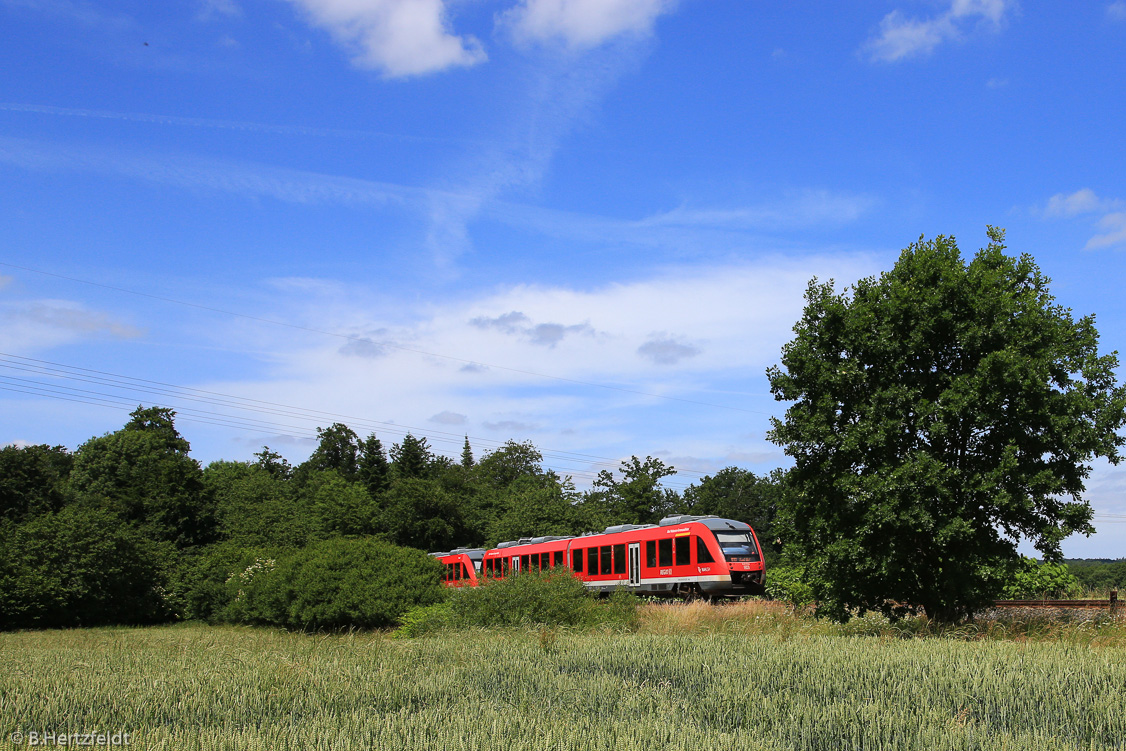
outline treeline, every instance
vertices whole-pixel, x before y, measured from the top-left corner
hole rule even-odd
[[[1065,559],[1068,568],[1085,590],[1093,591],[1112,590],[1118,589],[1121,598],[1126,599],[1126,558],[1115,559]]]
[[[750,522],[769,549],[782,482],[780,472],[761,477],[731,466],[677,493],[661,483],[676,470],[654,457],[624,461],[617,473],[602,470],[590,489],[580,493],[570,479],[542,467],[542,456],[532,443],[511,441],[477,458],[467,439],[459,462],[434,454],[425,438],[408,435],[387,448],[375,434],[362,438],[342,423],[318,430],[319,442],[308,460],[294,467],[267,446],[250,462],[216,461],[204,468],[190,456],[190,444],[175,428],[173,410],[138,407],[122,429],[89,440],[73,452],[59,445],[0,448],[0,628],[32,628],[203,619],[305,625],[382,625],[387,614],[356,617],[355,589],[375,581],[390,587],[385,571],[393,565],[425,579],[428,562],[423,552],[460,546],[485,546],[525,536],[579,534],[612,524],[653,522],[670,513],[714,514]],[[337,576],[340,591],[297,605],[304,594],[293,589]],[[275,570],[267,595],[251,584],[258,572]],[[351,574],[340,572],[342,561],[350,561]]]

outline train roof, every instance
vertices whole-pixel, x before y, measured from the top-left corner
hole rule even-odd
[[[530,545],[564,541],[594,536],[606,535],[653,528],[684,525],[690,523],[699,523],[713,531],[746,531],[751,529],[750,525],[744,522],[711,515],[682,515],[669,515],[662,518],[658,524],[623,524],[607,526],[604,531],[588,533],[580,536],[552,536],[526,537],[498,543],[494,548],[488,550],[481,548],[458,548],[448,552],[430,553],[431,556],[438,557],[461,554],[466,554],[473,560],[481,560],[487,553]]]

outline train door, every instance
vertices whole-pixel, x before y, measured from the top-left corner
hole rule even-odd
[[[628,585],[633,587],[640,586],[640,543],[630,543],[628,550]]]
[[[520,560],[519,556],[513,556],[511,559],[513,573],[520,573]]]

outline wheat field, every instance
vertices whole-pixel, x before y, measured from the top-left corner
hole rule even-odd
[[[0,634],[0,737],[14,748],[13,734],[37,732],[130,732],[132,749],[435,749],[614,749],[725,749],[1123,749],[1126,742],[1126,649],[1065,642],[890,638],[829,633],[790,617],[791,629],[771,611],[743,614],[762,621],[739,632],[701,624],[709,610],[649,612],[639,633],[578,633],[556,630],[486,631],[397,640],[384,633],[305,635],[261,629],[191,625]]]

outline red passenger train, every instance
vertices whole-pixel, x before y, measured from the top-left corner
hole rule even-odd
[[[605,593],[622,587],[639,594],[664,596],[697,595],[708,597],[762,594],[765,577],[763,555],[755,532],[747,523],[715,517],[682,515],[666,517],[659,524],[611,526],[601,533],[572,537],[540,537],[500,543],[495,549],[459,549],[431,554],[447,565],[446,586],[475,586],[485,578],[502,578],[516,572],[567,566],[589,588]]]

